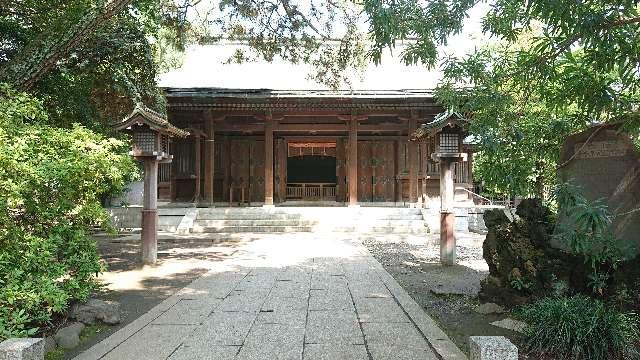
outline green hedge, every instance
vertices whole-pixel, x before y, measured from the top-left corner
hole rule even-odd
[[[63,312],[70,302],[87,298],[95,286],[95,277],[103,268],[98,255],[96,243],[86,235],[91,227],[104,225],[108,219],[98,200],[105,194],[117,191],[136,173],[135,163],[126,155],[126,145],[118,140],[104,137],[80,126],[65,129],[47,126],[47,116],[39,102],[26,94],[16,93],[0,83],[0,340],[8,337],[32,335],[48,323],[57,314]]]

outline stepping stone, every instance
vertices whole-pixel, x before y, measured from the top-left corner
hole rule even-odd
[[[527,326],[527,324],[521,321],[516,320],[509,318],[507,318],[502,320],[496,321],[491,323],[491,325],[509,330],[520,333],[523,333]]]

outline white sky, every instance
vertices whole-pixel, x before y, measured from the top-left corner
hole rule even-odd
[[[308,90],[323,90],[327,88],[307,78],[312,69],[306,64],[295,65],[279,60],[269,63],[261,61],[239,64],[224,64],[238,45],[224,43],[209,45],[195,45],[187,49],[182,67],[159,76],[158,85],[162,87],[209,87],[239,89]],[[391,90],[414,89],[431,89],[436,87],[442,75],[438,69],[430,71],[421,65],[407,66],[401,63],[400,59],[387,53],[379,66],[371,64],[365,69],[362,78],[354,74],[350,76],[352,90]],[[440,56],[452,55],[462,56],[473,51],[477,47],[484,45],[490,40],[481,32],[481,20],[488,10],[488,5],[483,3],[472,9],[461,33],[450,38],[448,45],[440,49]],[[350,90],[346,85],[340,90]]]

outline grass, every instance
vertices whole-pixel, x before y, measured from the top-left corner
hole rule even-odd
[[[636,359],[640,358],[636,346],[640,340],[640,333],[638,327],[638,319],[635,314],[623,313],[599,300],[584,296],[578,295],[570,297],[551,297],[542,299],[535,303],[524,307],[517,312],[517,316],[528,324],[524,337],[525,350],[560,360],[619,360]]]

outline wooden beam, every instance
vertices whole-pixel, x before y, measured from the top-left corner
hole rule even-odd
[[[279,124],[273,127],[273,131],[280,132],[345,132],[349,131],[349,127],[345,124]],[[219,123],[216,126],[216,131],[231,132],[262,132],[264,128],[264,124],[257,123],[253,124],[241,124]],[[375,125],[367,124],[363,124],[358,127],[358,132],[403,132],[407,131],[407,126],[403,124],[379,124]]]

